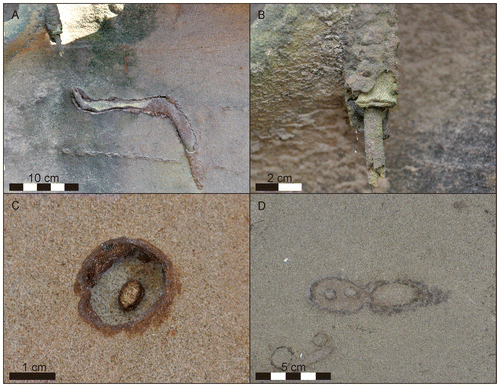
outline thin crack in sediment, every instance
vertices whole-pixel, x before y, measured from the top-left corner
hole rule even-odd
[[[83,90],[76,87],[72,87],[72,101],[77,108],[83,111],[93,114],[99,114],[115,110],[125,111],[138,114],[141,113],[169,119],[172,123],[180,140],[184,147],[186,156],[189,162],[193,179],[198,189],[202,190],[204,185],[203,180],[202,168],[200,166],[197,140],[189,121],[177,102],[167,96],[154,96],[141,99],[133,99],[127,100],[116,97],[111,97],[107,99],[91,99]]]
[[[127,159],[136,160],[144,160],[157,162],[168,163],[173,163],[180,164],[181,162],[177,160],[146,156],[138,154],[122,154],[114,152],[104,152],[89,150],[80,150],[72,151],[69,149],[65,148],[61,150],[61,153],[65,155],[76,156],[98,156]]]

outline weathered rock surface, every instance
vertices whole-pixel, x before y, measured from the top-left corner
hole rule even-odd
[[[496,188],[496,34],[496,11],[494,5],[466,4],[397,4],[396,9],[399,20],[399,57],[400,71],[398,109],[392,113],[387,125],[392,136],[384,141],[387,173],[376,192],[494,192]],[[344,100],[343,53],[342,39],[353,11],[353,5],[266,5],[266,19],[254,21],[251,27],[251,183],[268,181],[268,174],[293,176],[294,182],[301,182],[305,192],[372,192],[366,177],[363,136],[350,126]]]
[[[69,5],[60,9],[64,55],[60,57],[55,44],[50,41],[42,19],[43,5],[33,5],[26,9],[21,5],[19,11],[20,19],[7,22],[13,24],[5,51],[4,105],[5,189],[13,182],[29,182],[28,174],[58,175],[60,182],[79,183],[81,192],[200,192],[195,185],[183,147],[173,127],[167,120],[141,115],[124,115],[114,112],[97,115],[88,115],[76,109],[71,102],[71,86],[77,86],[96,98],[115,96],[126,99],[138,99],[158,95],[169,95],[177,101],[190,121],[198,139],[200,162],[205,181],[204,192],[247,192],[248,186],[248,5],[205,5],[127,4],[122,7],[102,4],[93,6]]]

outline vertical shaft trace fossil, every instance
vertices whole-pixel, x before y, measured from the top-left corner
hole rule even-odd
[[[398,91],[398,65],[397,58],[399,42],[397,35],[397,17],[394,4],[358,4],[355,8],[346,36],[345,45],[344,71],[346,87],[346,99],[351,125],[355,127],[365,135],[365,151],[369,182],[372,186],[377,187],[379,178],[385,177],[385,160],[383,140],[389,137],[387,126],[389,110],[396,107]]]
[[[201,167],[199,163],[198,148],[196,137],[192,129],[189,121],[177,102],[170,97],[166,96],[154,96],[141,99],[131,99],[127,100],[116,97],[111,97],[107,99],[91,99],[83,90],[76,87],[72,87],[72,100],[75,106],[80,110],[94,114],[99,114],[115,110],[120,110],[137,114],[142,113],[169,119],[175,127],[178,136],[185,149],[185,153],[190,165],[192,175],[198,189],[203,189],[203,179]]]

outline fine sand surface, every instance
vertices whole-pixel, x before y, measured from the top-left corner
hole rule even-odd
[[[20,195],[5,195],[4,200],[4,382],[8,382],[8,372],[24,372],[23,365],[46,365],[47,371],[56,373],[56,381],[62,383],[167,383],[176,382],[221,383],[248,382],[249,331],[248,270],[248,197],[243,195]],[[142,334],[131,336],[123,332],[110,336],[105,336],[80,318],[77,307],[79,298],[72,289],[84,259],[102,242],[123,236],[146,240],[161,250],[170,258],[180,278],[181,290],[174,300],[169,317],[159,327],[151,326]]]
[[[273,352],[280,347],[287,347],[294,358],[287,366],[306,364],[306,371],[332,372],[332,382],[351,383],[494,383],[496,379],[496,208],[494,195],[306,195],[254,195],[251,202],[251,379],[258,372],[280,371],[270,361],[286,359],[286,350],[281,349],[272,357]],[[368,304],[353,314],[331,313],[316,307],[306,300],[307,290],[316,279],[341,276],[362,287],[377,281],[413,280],[450,294],[447,301],[389,315],[372,311]],[[327,351],[317,337],[330,338],[334,351]],[[258,210],[259,202],[265,202],[265,210]]]

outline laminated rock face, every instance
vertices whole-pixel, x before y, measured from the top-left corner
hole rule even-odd
[[[342,36],[346,30],[352,6],[340,4],[271,4],[266,6],[264,19],[255,21],[251,28],[251,121],[252,139],[267,138],[271,136],[286,137],[284,132],[291,128],[292,122],[297,121],[297,115],[333,105],[342,106],[344,93],[342,49]]]
[[[343,72],[343,36],[347,28],[353,6],[348,4],[267,4],[264,10],[265,18],[255,20],[251,27],[251,143],[252,162],[251,175],[252,181],[261,182],[270,174],[292,174],[294,181],[303,183],[304,192],[368,192],[364,170],[362,149],[357,143],[355,131],[348,126],[344,95],[345,91]],[[351,167],[362,164],[363,168]]]
[[[18,11],[20,19],[14,18],[6,23],[4,113],[5,121],[6,191],[10,182],[22,181],[41,165],[51,174],[79,184],[81,193],[139,192],[158,193],[198,192],[202,185],[206,192],[248,192],[248,5],[132,4],[105,4],[27,5],[21,4]],[[115,111],[98,116],[90,116],[75,109],[71,102],[72,86],[77,86],[93,97],[94,101],[83,99],[86,106],[100,98],[115,96],[130,100],[140,100],[152,96],[169,96],[175,98],[176,104],[164,98],[150,100],[148,113],[135,115]],[[170,110],[169,120],[156,119],[175,105],[182,106],[183,112]],[[190,130],[176,126],[172,119],[186,128],[187,116],[196,134],[196,141]],[[53,41],[59,40],[64,50],[63,57]],[[178,140],[176,130],[182,130],[182,146]]]

